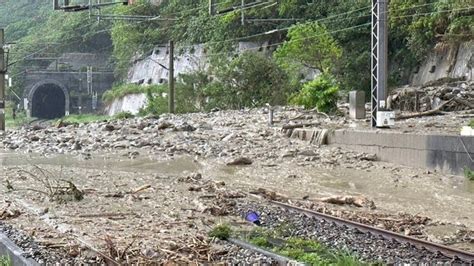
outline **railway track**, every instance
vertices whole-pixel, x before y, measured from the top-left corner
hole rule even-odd
[[[355,229],[365,233],[369,233],[373,235],[380,236],[388,240],[396,241],[402,243],[407,243],[421,249],[425,249],[436,254],[441,254],[454,260],[460,260],[470,265],[474,265],[474,253],[457,249],[408,236],[360,223],[325,214],[302,208],[276,201],[270,201],[271,203],[284,209],[301,213],[314,218],[335,224],[342,227],[347,227]]]

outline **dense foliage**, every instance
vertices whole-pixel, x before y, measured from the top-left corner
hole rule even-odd
[[[334,71],[339,59],[342,55],[342,50],[332,36],[328,32],[325,27],[316,22],[309,22],[302,24],[298,24],[291,28],[288,33],[288,41],[281,45],[276,52],[275,55],[279,63],[287,69],[292,69],[294,65],[299,69],[305,67],[319,70],[323,72],[330,72]]]
[[[211,110],[215,108],[226,109],[237,109],[247,107],[261,106],[268,103],[272,105],[285,104],[289,96],[289,92],[286,74],[271,58],[258,53],[246,52],[232,59],[223,58],[219,65],[206,71],[198,71],[194,73],[180,75],[176,87],[176,112],[181,113],[195,112],[202,110]],[[107,101],[129,94],[138,93],[147,93],[148,105],[142,113],[162,114],[168,111],[168,102],[167,98],[168,88],[164,86],[149,85],[145,86],[130,84],[118,86],[104,95],[103,99]]]
[[[178,86],[182,88],[182,98],[188,101],[183,111],[205,109],[214,106],[234,108],[259,105],[269,102],[280,103],[286,101],[286,97],[303,88],[303,83],[295,70],[303,66],[331,73],[336,79],[341,90],[368,90],[370,86],[370,0],[282,0],[245,9],[245,22],[242,26],[241,11],[237,8],[241,0],[215,0],[216,15],[209,15],[208,0],[163,0],[160,6],[153,5],[147,0],[139,0],[132,6],[116,6],[102,10],[103,14],[156,16],[160,18],[148,21],[97,21],[89,18],[87,13],[66,13],[52,10],[50,0],[5,0],[0,6],[0,25],[5,25],[7,40],[16,42],[12,49],[10,60],[17,62],[10,71],[15,77],[16,90],[21,88],[21,71],[33,63],[25,59],[38,55],[71,51],[111,53],[118,77],[125,80],[127,71],[133,61],[145,57],[154,46],[166,43],[171,39],[181,46],[198,43],[205,43],[210,55],[210,69],[182,77]],[[438,43],[449,45],[472,39],[474,29],[474,10],[467,0],[391,0],[389,17],[390,33],[391,85],[405,84],[414,66],[422,61],[428,52]],[[279,49],[274,57],[248,53],[235,57],[234,50],[239,41],[261,42],[268,41],[271,50]]]
[[[314,80],[304,84],[302,89],[298,93],[291,97],[290,102],[297,105],[301,105],[309,109],[316,108],[320,112],[330,113],[335,111],[337,106],[337,101],[338,97],[339,89],[335,82],[331,77],[326,74],[323,74],[314,79]]]
[[[233,59],[229,60],[223,59],[224,62],[220,62],[218,67],[214,67],[215,81],[209,86],[207,91],[211,106],[226,108],[239,108],[261,106],[267,103],[273,105],[286,103],[288,89],[287,82],[287,78],[284,71],[269,57],[259,53],[251,52],[246,52]]]

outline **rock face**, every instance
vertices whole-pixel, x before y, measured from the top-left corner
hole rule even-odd
[[[136,62],[129,71],[128,82],[138,84],[163,84],[167,83],[168,77],[168,71],[162,67],[168,65],[169,59],[168,47],[156,47],[151,53],[151,54],[144,59]],[[205,62],[207,62],[205,50],[203,45],[195,45],[188,51],[184,51],[183,54],[178,55],[175,60],[175,74],[176,76],[180,74],[188,73],[208,67]]]
[[[430,54],[430,55],[424,63],[413,76],[411,83],[412,86],[420,86],[426,83],[444,78],[463,78],[467,80],[473,80],[474,74],[474,41],[470,41],[456,46],[438,45],[434,52]]]
[[[138,114],[141,108],[144,108],[147,104],[147,98],[145,94],[131,94],[115,100],[110,104],[106,107],[105,111],[109,116],[113,116],[119,113],[124,112],[128,112],[134,115]]]

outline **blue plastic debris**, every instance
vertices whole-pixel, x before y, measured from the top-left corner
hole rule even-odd
[[[261,226],[260,218],[259,214],[253,211],[249,211],[246,216],[246,220],[254,224],[259,226],[260,224]]]

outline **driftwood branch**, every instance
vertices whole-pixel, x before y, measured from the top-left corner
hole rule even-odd
[[[288,129],[302,128],[305,127],[317,126],[320,124],[318,123],[303,123],[301,124],[293,124],[283,125],[282,128],[283,130]]]
[[[470,108],[470,109],[474,109],[474,103],[470,102],[467,100],[466,100],[459,98],[453,98],[454,101],[458,103],[466,106]]]
[[[75,239],[82,244],[92,251],[98,254],[105,260],[107,264],[105,265],[120,265],[120,263],[119,263],[112,258],[97,249],[90,244],[78,237],[79,236],[73,235],[76,237]]]
[[[114,217],[131,216],[136,214],[131,212],[129,213],[109,213],[85,214],[79,215],[76,217],[83,218],[110,218]]]
[[[406,115],[402,115],[397,117],[396,120],[402,120],[406,119],[422,117],[426,116],[430,116],[440,114],[442,114],[441,110],[449,103],[450,103],[454,100],[452,99],[441,104],[436,108],[428,111],[412,114]]]

